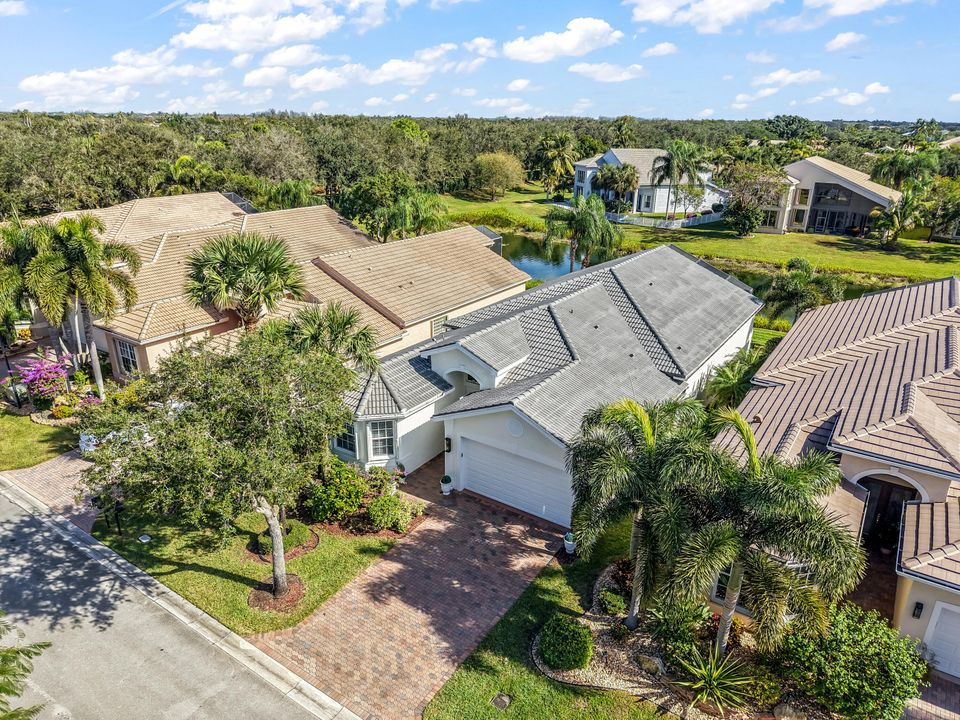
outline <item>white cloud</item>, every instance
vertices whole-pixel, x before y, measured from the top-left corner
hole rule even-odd
[[[530,79],[519,78],[508,83],[506,87],[508,91],[513,92],[519,92],[527,89],[530,85]]]
[[[582,56],[594,50],[616,44],[623,36],[622,32],[611,27],[606,21],[594,18],[575,18],[568,23],[564,32],[549,32],[528,38],[520,37],[504,44],[503,53],[508,58],[525,62],[544,63],[562,56]]]
[[[818,70],[809,69],[797,71],[792,71],[785,68],[782,68],[767,74],[754,77],[752,83],[755,86],[768,85],[775,85],[781,87],[798,84],[805,84],[820,81],[824,79],[823,73]]]
[[[425,62],[436,62],[444,59],[446,55],[457,48],[456,43],[443,43],[438,45],[416,51],[414,57],[418,60]]]
[[[835,87],[824,91],[820,95],[827,98],[832,97],[837,97],[845,92],[839,88]]]
[[[746,107],[751,103],[757,100],[769,97],[779,92],[779,88],[773,87],[765,87],[752,94],[744,93],[740,93],[735,96],[733,107],[738,109],[742,109]]]
[[[453,90],[453,94],[465,97],[472,97],[477,95],[477,90],[473,88],[456,88]]]
[[[763,12],[784,0],[625,0],[625,4],[633,5],[633,19],[638,22],[648,22],[673,25],[689,24],[698,32],[704,34],[720,33],[727,26],[746,19],[752,15]]]
[[[838,51],[850,47],[863,41],[867,36],[854,32],[842,32],[837,35],[825,45],[825,49],[830,52]]]
[[[346,86],[352,79],[356,79],[367,69],[360,65],[345,65],[337,68],[315,67],[300,75],[290,76],[289,83],[294,90],[313,92],[323,92]]]
[[[233,57],[230,62],[231,67],[239,69],[246,67],[253,58],[253,53],[240,53]]]
[[[287,74],[286,68],[277,66],[268,66],[258,68],[249,72],[244,76],[243,83],[244,87],[268,87],[278,85],[282,83],[286,80]]]
[[[643,66],[636,64],[624,66],[608,63],[581,63],[571,65],[568,70],[597,82],[611,83],[628,81],[640,77],[643,73]]]
[[[392,98],[392,102],[402,102],[409,99],[412,96],[408,93],[399,93]]]
[[[475,105],[493,109],[504,109],[504,114],[513,115],[525,113],[533,108],[521,98],[508,98],[485,98],[475,101]]]
[[[492,58],[497,56],[497,44],[494,39],[480,36],[462,44],[464,48],[481,56]]]
[[[949,102],[960,102],[960,92],[951,95],[948,99]]]
[[[25,15],[29,12],[26,3],[20,0],[2,0],[0,3],[0,17],[7,17],[12,16]]]
[[[643,57],[649,57],[664,56],[674,54],[678,52],[678,47],[674,44],[670,42],[661,42],[641,52]]]
[[[329,107],[329,102],[322,100],[318,100],[313,102],[311,106],[311,112],[321,112]]]
[[[748,52],[745,57],[748,62],[759,64],[769,64],[775,62],[775,56],[767,51]]]
[[[378,107],[387,104],[387,100],[381,97],[375,97],[377,96],[368,98],[364,102],[365,107]]]
[[[865,87],[864,93],[868,95],[885,94],[890,93],[890,87],[877,82],[872,82]]]
[[[243,91],[230,88],[225,82],[221,81],[203,85],[203,95],[182,97],[175,99],[168,104],[167,111],[172,112],[196,113],[217,110],[228,106],[239,105],[250,106],[250,109],[266,109],[265,105],[272,99],[273,91],[269,88],[258,90]]]
[[[374,85],[393,82],[406,85],[417,85],[425,83],[430,77],[434,71],[434,67],[423,62],[407,60],[392,59],[385,62],[378,68],[365,74],[364,81],[368,84]]]
[[[575,102],[570,111],[572,115],[580,115],[586,112],[590,108],[595,104],[589,98],[580,98]]]
[[[714,109],[710,108],[705,108],[698,113],[698,117],[703,118],[707,118],[712,117],[715,113]]]
[[[238,14],[235,7],[229,15],[219,9],[220,0],[210,2],[187,5],[188,10],[194,5],[205,5],[210,12],[210,6],[218,5],[215,14],[204,14],[217,21],[200,23],[188,31],[175,35],[171,41],[174,45],[187,48],[213,49],[225,49],[239,52],[262,49],[274,46],[316,39],[324,36],[340,28],[344,21],[344,17],[336,14],[327,6],[318,4],[307,12],[301,12],[294,15],[277,15],[276,7],[287,3],[269,3],[265,1],[251,0],[236,3],[237,6],[256,6],[261,9],[268,5],[274,6],[274,11],[263,14]]]
[[[127,49],[112,55],[113,65],[83,70],[75,69],[65,72],[58,71],[28,76],[20,81],[17,87],[26,92],[44,95],[43,106],[49,108],[75,109],[97,107],[112,108],[121,106],[139,95],[136,86],[161,84],[179,79],[208,78],[221,74],[223,69],[208,65],[176,64],[176,50],[162,46],[154,51],[143,53]]]
[[[837,102],[844,105],[851,106],[855,106],[863,104],[869,100],[869,96],[865,94],[857,92],[849,92],[838,97]]]
[[[875,10],[885,6],[896,4],[906,4],[913,0],[804,0],[804,7],[825,11],[828,16],[837,17],[854,15]]]
[[[350,58],[343,56],[331,56],[320,52],[316,46],[309,44],[297,44],[281,47],[268,53],[261,59],[261,64],[265,66],[277,66],[292,67],[318,63],[336,59],[345,61]]]
[[[423,103],[432,103],[437,99],[438,95],[435,93],[430,93],[423,97]]]
[[[901,16],[886,15],[886,16],[881,17],[874,20],[873,24],[880,27],[893,25],[902,22],[904,18]]]
[[[465,60],[457,62],[452,62],[446,63],[443,67],[444,72],[455,72],[461,74],[469,74],[477,70],[486,63],[487,58],[483,57],[476,57],[469,60]]]

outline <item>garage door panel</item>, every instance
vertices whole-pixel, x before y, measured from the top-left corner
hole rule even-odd
[[[572,495],[568,477],[563,470],[513,454],[474,440],[465,438],[462,442],[462,471],[464,484],[467,489],[523,511],[565,526],[569,526],[572,501]]]
[[[945,605],[941,607],[939,616],[927,643],[928,650],[932,652],[934,665],[943,672],[956,676],[960,676],[960,608],[950,607]]]

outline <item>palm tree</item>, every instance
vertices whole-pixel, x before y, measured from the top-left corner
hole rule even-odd
[[[897,250],[899,237],[905,232],[913,229],[922,223],[925,210],[924,202],[926,193],[923,187],[917,183],[909,182],[904,187],[901,198],[895,203],[885,209],[876,208],[870,215],[875,229],[880,231],[882,247],[886,250]]]
[[[633,119],[629,116],[621,116],[616,119],[611,126],[608,133],[612,147],[624,148],[629,147],[636,141],[636,136],[633,129]]]
[[[349,308],[337,301],[332,301],[325,307],[314,305],[300,309],[291,319],[289,326],[290,337],[295,347],[304,352],[319,352],[338,359],[367,373],[375,372],[380,365],[375,353],[377,345],[375,329],[368,325],[361,325],[361,314],[354,308]]]
[[[552,243],[569,237],[570,249],[570,272],[574,272],[576,256],[579,250],[583,252],[582,267],[588,267],[592,253],[598,251],[608,251],[615,247],[623,237],[621,230],[607,219],[604,204],[599,195],[593,194],[586,198],[577,197],[570,208],[551,207],[546,216],[547,228],[545,240]]]
[[[285,242],[280,237],[266,237],[257,233],[238,232],[212,239],[187,259],[188,278],[185,290],[192,302],[198,306],[210,304],[219,309],[230,309],[237,313],[247,331],[252,330],[263,315],[276,309],[286,295],[298,300],[305,294],[301,268],[290,256]]]
[[[11,343],[15,338],[15,322],[23,312],[29,311],[24,274],[27,266],[36,254],[36,245],[32,235],[36,226],[24,226],[17,216],[11,221],[0,226],[0,335]]]
[[[438,195],[424,192],[415,192],[408,198],[411,210],[411,221],[409,229],[415,235],[436,232],[444,229],[446,224],[444,218],[447,212],[447,207]]]
[[[736,407],[744,399],[752,384],[752,378],[767,353],[761,348],[745,347],[738,351],[732,358],[716,369],[707,382],[704,389],[707,405],[711,408]]]
[[[655,159],[652,171],[652,183],[658,187],[669,182],[667,201],[668,207],[670,203],[671,190],[679,186],[685,177],[688,183],[695,187],[703,187],[704,183],[701,173],[709,169],[705,150],[697,144],[680,139],[670,141],[665,149],[665,154]],[[677,197],[674,193],[673,212],[676,212]]]
[[[562,131],[557,133],[547,132],[541,137],[535,152],[538,164],[541,170],[545,191],[549,195],[560,186],[565,178],[572,176],[574,171],[575,153],[575,142],[573,136],[568,132]]]
[[[264,209],[275,210],[308,207],[320,204],[320,196],[314,193],[314,184],[305,180],[287,180],[270,185],[266,193]]]
[[[101,240],[105,228],[103,221],[91,214],[84,213],[74,218],[65,218],[52,225],[39,223],[34,232],[37,254],[27,265],[25,277],[27,291],[52,326],[60,326],[70,308],[82,319],[84,337],[99,395],[104,398],[104,386],[93,329],[93,315],[109,321],[121,307],[129,309],[136,302],[137,294],[132,278],[138,273],[141,266],[140,256],[133,247],[125,243]]]
[[[208,164],[197,160],[189,155],[182,155],[173,162],[161,164],[157,171],[151,178],[151,182],[154,192],[161,190],[164,195],[178,195],[198,192],[202,190],[208,177],[212,174],[213,170]]]
[[[705,430],[706,415],[701,404],[691,399],[673,401],[645,407],[632,400],[626,399],[589,412],[583,418],[579,435],[569,448],[567,458],[574,494],[572,528],[579,550],[587,556],[607,527],[630,511],[633,520],[629,557],[634,561],[633,583],[627,626],[636,627],[639,609],[658,596],[665,579],[664,572],[685,535],[690,531],[691,507],[684,499],[684,468],[675,462],[675,458],[703,454],[711,442]]]
[[[639,173],[635,166],[628,163],[620,166],[604,165],[598,170],[595,182],[603,189],[612,191],[618,201],[622,203],[627,194],[637,189],[640,183]]]
[[[843,300],[845,284],[839,274],[819,272],[805,258],[797,257],[791,259],[787,264],[785,272],[781,272],[774,276],[771,286],[764,299],[771,318],[778,318],[790,309],[794,309],[798,316],[807,309]]]
[[[896,189],[902,189],[909,181],[927,183],[939,170],[939,156],[929,152],[908,152],[899,150],[894,152],[884,154],[876,163],[870,176],[876,182],[887,185]]]
[[[677,551],[666,595],[682,601],[697,601],[710,591],[721,574],[728,573],[716,641],[721,656],[725,653],[734,614],[740,602],[752,611],[752,632],[761,651],[775,649],[789,622],[806,631],[824,631],[829,603],[837,600],[859,583],[865,571],[865,560],[857,538],[821,505],[822,498],[837,489],[841,477],[838,465],[830,454],[811,452],[790,463],[776,456],[760,456],[751,427],[737,411],[728,409],[717,414],[721,428],[729,428],[744,448],[742,464],[712,447],[709,457],[683,459],[703,483],[703,492],[696,504],[702,514],[701,525],[685,539]]]
[[[22,642],[23,632],[14,626],[0,610],[0,641],[9,642],[6,637],[11,634],[12,644],[0,645],[0,717],[4,720],[29,720],[38,716],[43,709],[42,705],[17,708],[11,707],[11,703],[22,695],[29,682],[29,676],[33,669],[33,660],[50,646],[50,642],[32,643],[26,644]]]

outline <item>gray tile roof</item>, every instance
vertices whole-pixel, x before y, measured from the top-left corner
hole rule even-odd
[[[481,358],[485,353],[496,370],[513,365],[498,387],[468,395],[442,411],[438,416],[510,404],[564,443],[575,437],[584,411],[628,395],[644,402],[666,399],[682,391],[684,380],[755,314],[761,305],[747,287],[672,246],[662,246],[579,272],[447,323],[456,327],[425,349],[435,349],[459,344]]]
[[[379,371],[371,376],[361,378],[356,388],[346,395],[346,405],[357,418],[386,417],[399,417],[409,411],[441,397],[454,388],[432,370],[429,359],[421,357],[420,353],[430,341],[401,351],[381,360]]]

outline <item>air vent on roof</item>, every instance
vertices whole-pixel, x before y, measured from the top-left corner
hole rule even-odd
[[[594,325],[594,329],[599,329],[599,325]]]
[[[753,417],[751,421],[752,422],[758,425],[762,424],[763,419],[761,414],[757,413]]]

